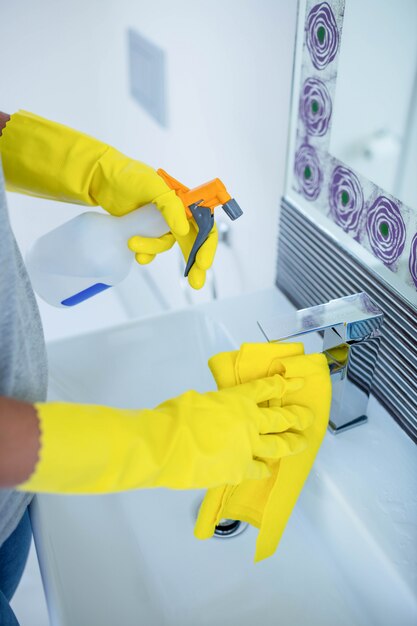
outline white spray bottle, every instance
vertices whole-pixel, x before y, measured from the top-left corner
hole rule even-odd
[[[28,272],[34,289],[40,297],[50,304],[59,307],[69,307],[78,304],[120,282],[127,276],[134,261],[134,255],[127,245],[128,239],[134,235],[153,237],[159,237],[169,232],[169,227],[154,204],[149,204],[121,217],[90,211],[81,214],[46,234],[37,240],[29,251],[26,260]],[[197,252],[206,240],[214,225],[214,208],[220,205],[233,221],[242,215],[242,211],[236,201],[230,196],[221,180],[217,178],[193,189],[188,188],[161,169],[157,172],[176,193],[184,205],[184,210],[188,218],[194,217],[198,230],[197,237],[191,250],[185,269],[185,276],[187,276],[195,260]]]
[[[169,232],[169,227],[156,207],[152,203],[121,217],[117,217],[92,211],[85,212],[39,238],[28,252],[26,259],[27,269],[34,289],[40,297],[50,304],[59,307],[69,307],[79,303],[122,281],[128,274],[134,261],[134,255],[127,245],[128,239],[134,235],[157,237]]]

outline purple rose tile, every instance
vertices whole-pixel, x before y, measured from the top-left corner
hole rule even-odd
[[[312,62],[315,68],[319,70],[323,69],[335,58],[338,49],[340,36],[334,15],[331,8],[327,2],[323,2],[314,6],[309,13],[307,17],[306,28],[306,44],[310,54]]]
[[[363,211],[364,203],[364,199],[362,187],[356,175],[345,166],[339,165],[332,172],[329,190],[329,198],[330,212],[333,219],[344,231],[356,236],[358,232],[360,224],[360,219]]]
[[[382,260],[385,265],[390,266],[397,261],[404,249],[406,234],[406,227],[399,207],[396,203],[385,196],[382,195],[377,197],[368,210],[366,216],[366,228],[371,248],[375,255]]]
[[[317,78],[310,77],[305,80],[301,90],[300,105],[300,115],[305,125],[308,134],[314,136],[323,136],[328,130],[332,112],[332,103],[330,95],[324,82]]]
[[[320,165],[319,159],[317,154],[313,147],[305,143],[299,147],[296,153],[294,167],[295,174],[301,189],[301,193],[309,200],[315,200],[318,196],[321,189],[323,178],[323,174]]]

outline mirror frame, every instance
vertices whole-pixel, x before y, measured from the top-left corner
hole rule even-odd
[[[337,68],[342,36],[345,0],[328,0],[322,3],[315,0],[299,0],[296,50],[293,72],[293,85],[285,196],[292,203],[311,217],[335,239],[413,306],[417,309],[417,212],[329,153],[332,121],[332,111],[337,82]]]

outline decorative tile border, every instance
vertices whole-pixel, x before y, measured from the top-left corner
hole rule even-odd
[[[294,164],[293,190],[310,202],[350,236],[377,258],[405,284],[417,290],[417,211],[410,208],[344,164],[329,153],[333,103],[336,86],[338,58],[342,34],[345,0],[332,0],[317,3],[317,0],[307,0],[301,74],[301,84]]]

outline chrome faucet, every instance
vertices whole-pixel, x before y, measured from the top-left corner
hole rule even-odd
[[[381,327],[384,315],[366,293],[360,293],[328,301],[328,303],[300,310],[287,317],[278,317],[257,323],[268,342],[281,341],[316,332],[323,333],[323,352],[327,358],[332,380],[332,400],[329,425],[329,430],[335,434],[361,424],[367,421],[366,411],[381,338]]]

